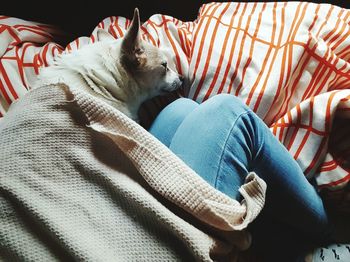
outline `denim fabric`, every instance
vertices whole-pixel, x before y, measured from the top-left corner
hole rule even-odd
[[[273,135],[269,129],[259,117],[237,98],[231,95],[221,94],[213,97],[199,105],[192,100],[183,98],[175,101],[164,109],[155,120],[149,131],[165,144],[179,157],[209,183],[216,188],[231,197],[240,201],[241,197],[238,191],[248,172],[255,171],[267,184],[266,203],[263,210],[254,223],[250,226],[253,236],[253,245],[271,259],[290,251],[296,253],[307,247],[311,243],[316,245],[327,241],[327,237],[330,231],[328,218],[322,201],[314,187],[308,182],[297,163],[286,149]],[[284,257],[282,261],[287,261]],[[278,250],[274,250],[275,246]]]

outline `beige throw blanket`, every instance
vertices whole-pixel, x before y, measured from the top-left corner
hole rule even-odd
[[[249,247],[251,239],[245,228],[260,212],[264,204],[266,185],[257,175],[249,174],[245,185],[239,188],[244,200],[240,203],[215,190],[188,167],[167,148],[140,126],[112,107],[86,93],[63,86],[59,87],[49,86],[33,90],[12,105],[0,125],[0,260],[65,261],[75,260],[94,261],[167,261],[171,260],[194,261],[208,261],[226,258],[234,259],[238,252]]]

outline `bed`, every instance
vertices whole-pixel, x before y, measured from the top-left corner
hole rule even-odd
[[[0,128],[2,148],[0,155],[2,170],[0,185],[4,211],[0,217],[8,222],[1,225],[0,240],[5,240],[4,255],[22,258],[28,255],[25,243],[8,237],[9,231],[21,228],[21,236],[41,255],[48,254],[48,259],[60,259],[58,250],[65,250],[64,258],[94,260],[106,256],[108,261],[114,254],[99,246],[110,242],[108,230],[119,226],[112,222],[113,214],[109,214],[107,203],[115,201],[117,193],[135,192],[126,185],[127,180],[144,192],[133,196],[133,214],[124,210],[126,201],[117,205],[123,208],[123,216],[134,217],[134,225],[138,225],[143,231],[133,254],[130,240],[124,247],[122,239],[112,239],[121,245],[115,252],[127,251],[124,260],[140,260],[147,252],[142,252],[142,243],[150,243],[153,258],[208,260],[227,258],[237,259],[238,250],[244,250],[250,244],[244,228],[262,209],[265,183],[253,174],[245,186],[254,186],[254,193],[244,188],[245,203],[238,203],[211,189],[168,151],[149,137],[143,128],[132,141],[125,141],[126,133],[118,133],[118,126],[125,130],[140,129],[112,109],[75,90],[32,90],[41,68],[50,65],[61,52],[69,52],[96,41],[96,28],[102,28],[116,38],[122,37],[129,25],[132,12],[121,15],[116,11],[116,16],[109,16],[99,21],[87,36],[68,36],[53,25],[9,16],[0,16]],[[350,210],[350,72],[350,10],[336,5],[301,2],[209,2],[200,6],[192,20],[184,20],[162,13],[147,17],[142,25],[143,39],[167,51],[175,69],[186,78],[183,95],[200,103],[219,93],[229,93],[239,97],[260,116],[294,157],[311,183],[316,184],[328,207],[341,217],[348,217]],[[47,175],[51,169],[63,176],[64,161],[68,161],[78,177],[84,175],[84,179],[67,183],[64,176],[57,182],[51,174],[41,183],[31,165],[42,159],[47,146],[62,140],[66,135],[74,142],[66,154],[61,152],[64,145],[49,148],[48,154],[55,154],[62,160],[50,159],[48,169],[36,168]],[[116,158],[127,161],[121,156],[126,153],[133,174],[125,177],[125,171],[110,163],[110,156],[96,156],[92,151],[82,160],[76,150],[89,152],[94,142],[104,150],[115,150]],[[175,97],[170,96],[153,99],[144,105],[141,112],[142,125],[146,128],[161,109]],[[104,164],[126,179],[121,187],[110,174],[111,170],[90,168],[91,164],[106,157]],[[158,167],[150,173],[144,170],[139,155],[149,150],[148,145],[154,143],[150,155],[161,154],[146,160]],[[85,147],[77,144],[78,138],[63,131],[62,119],[71,125],[73,133],[87,126],[93,130],[86,130],[81,142]],[[88,198],[94,208],[103,202],[107,218],[104,226],[97,220],[104,217],[86,203]],[[159,156],[168,156],[175,169],[159,169]],[[185,180],[178,179],[173,185],[163,176],[166,172],[178,177],[179,173],[189,173]],[[64,99],[77,101],[84,114],[75,119],[77,109],[67,105]],[[204,193],[201,205],[192,198],[183,197],[189,192]],[[97,246],[86,238],[93,238],[94,222],[102,228],[96,235]],[[190,186],[180,187],[190,181],[200,183],[201,192]],[[140,203],[138,197],[147,196],[152,204]],[[31,226],[20,220],[26,215],[30,216]],[[55,194],[61,187],[67,187],[69,193]],[[161,225],[158,232],[152,220],[158,218]],[[146,222],[137,218],[150,211]],[[113,140],[118,148],[110,148],[107,141]],[[11,224],[7,218],[17,216],[15,224]],[[85,217],[81,225],[73,217]],[[128,145],[133,141],[140,142],[142,146]],[[87,192],[101,201],[92,201]],[[24,179],[19,173],[28,174],[29,180]],[[37,228],[36,239],[30,227]],[[30,133],[20,130],[29,125]],[[235,220],[228,219],[228,214],[235,214]],[[76,215],[76,206],[84,210]],[[91,115],[91,110],[97,111],[101,115]],[[170,248],[171,240],[179,244]],[[56,100],[50,97],[50,91],[55,94]],[[97,174],[97,180],[87,173]],[[82,162],[90,167],[84,170]],[[57,205],[51,205],[50,196]],[[188,231],[180,229],[179,225],[186,227]],[[10,130],[17,135],[8,136]],[[15,136],[27,140],[26,144]],[[75,215],[60,216],[68,212]],[[56,181],[53,189],[49,183]],[[113,115],[118,116],[110,124]],[[78,191],[80,198],[73,197]],[[187,234],[195,231],[192,238]],[[56,116],[53,108],[59,109]],[[235,236],[227,240],[230,233]],[[46,239],[49,247],[44,248]],[[139,171],[142,177],[135,177]],[[238,223],[244,217],[246,222]],[[56,222],[55,216],[62,218]],[[62,211],[60,205],[67,207]],[[189,206],[189,202],[197,203]]]

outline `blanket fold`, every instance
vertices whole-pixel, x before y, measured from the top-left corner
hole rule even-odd
[[[82,91],[66,87],[49,86],[33,90],[12,105],[0,124],[0,171],[0,258],[15,259],[31,259],[37,261],[71,260],[104,261],[121,260],[125,261],[152,260],[210,261],[219,258],[236,257],[238,250],[249,248],[251,237],[245,229],[263,207],[266,185],[256,174],[249,174],[247,182],[240,190],[245,200],[241,204],[214,189],[143,128],[112,107]],[[168,201],[180,208],[175,210]],[[181,210],[187,211],[185,217]]]

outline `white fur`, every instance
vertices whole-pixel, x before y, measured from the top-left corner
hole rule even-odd
[[[54,64],[41,70],[39,80],[35,86],[62,84],[81,88],[94,95],[102,99],[136,121],[138,120],[138,111],[140,106],[144,101],[157,95],[172,91],[181,86],[182,82],[181,77],[175,71],[163,66],[167,59],[165,54],[159,49],[147,43],[143,43],[138,36],[139,32],[139,18],[138,11],[135,10],[132,25],[124,38],[120,39],[115,39],[105,31],[101,29],[97,30],[97,42],[83,47],[70,53],[64,53],[56,57]],[[142,61],[140,64],[134,63],[136,61]]]

